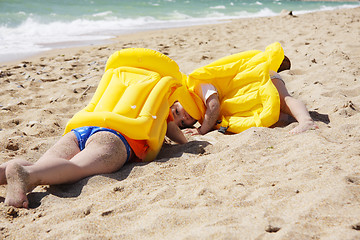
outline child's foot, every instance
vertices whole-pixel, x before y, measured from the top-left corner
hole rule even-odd
[[[25,160],[25,159],[20,158],[16,158],[16,159],[11,160],[0,165],[0,185],[6,184],[7,183],[6,176],[5,174],[7,165],[12,162],[16,162],[20,165],[24,166],[28,166],[34,164],[30,162]]]
[[[28,204],[27,193],[29,183],[28,182],[29,176],[28,172],[24,169],[24,167],[15,162],[12,162],[7,165],[5,172],[8,185],[7,186],[7,192],[4,204],[20,208],[28,208]]]
[[[308,120],[310,121],[305,121],[301,123],[299,123],[299,125],[290,131],[288,132],[291,134],[296,134],[304,132],[308,130],[314,130],[319,128],[313,120]]]

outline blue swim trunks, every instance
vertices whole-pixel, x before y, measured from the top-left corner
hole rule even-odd
[[[124,136],[122,135],[118,132],[114,130],[106,128],[93,126],[85,126],[87,127],[82,127],[70,130],[73,132],[74,132],[77,138],[79,147],[81,151],[85,148],[86,140],[87,142],[88,138],[97,132],[103,131],[107,131],[113,133],[119,137],[121,139],[125,146],[127,153],[127,157],[126,162],[129,160],[130,156],[131,150],[130,146]]]

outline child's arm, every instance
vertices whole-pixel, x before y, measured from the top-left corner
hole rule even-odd
[[[200,128],[189,128],[184,131],[185,133],[189,133],[192,135],[203,135],[212,130],[216,124],[216,120],[217,121],[220,114],[220,103],[219,98],[217,93],[210,95],[206,101],[206,110],[203,122]]]
[[[212,130],[216,124],[216,120],[217,121],[220,114],[220,104],[218,94],[212,94],[206,101],[206,111],[205,115],[204,120],[201,126],[198,130],[199,134],[201,134],[203,135]]]
[[[175,123],[174,121],[169,121],[167,125],[167,129],[166,136],[177,143],[182,144],[184,144],[188,142],[182,131],[180,129]]]

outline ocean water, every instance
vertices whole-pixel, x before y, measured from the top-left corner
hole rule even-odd
[[[294,14],[301,14],[316,11],[330,10],[342,8],[350,8],[360,6],[360,2],[317,2],[286,0],[164,0],[78,0],[0,0],[0,62],[19,59],[32,54],[51,49],[72,46],[94,44],[117,35],[138,31],[215,23],[221,20],[239,18],[260,17],[278,15],[283,9],[292,10]]]

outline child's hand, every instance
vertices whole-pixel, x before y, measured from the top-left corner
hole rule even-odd
[[[187,134],[190,134],[191,136],[196,135],[202,135],[199,130],[199,128],[186,128],[188,129],[184,129],[183,132]]]

